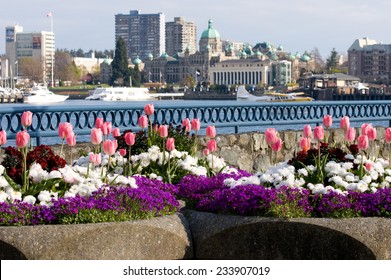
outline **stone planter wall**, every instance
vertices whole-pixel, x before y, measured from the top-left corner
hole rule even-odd
[[[0,259],[40,259],[47,260],[51,259],[66,260],[105,260],[138,259],[186,259],[193,258],[192,243],[191,235],[187,221],[181,213],[176,215],[160,217],[148,220],[140,220],[127,222],[67,225],[45,225],[16,227],[18,226],[0,227]]]
[[[391,219],[379,218],[363,218],[341,219],[311,218],[281,219],[275,218],[231,216],[184,210],[184,216],[179,213],[175,215],[137,221],[112,223],[65,225],[50,225],[15,227],[0,227],[0,259],[82,260],[151,259],[243,259],[324,260],[352,260],[391,259]]]
[[[251,172],[255,172],[267,169],[270,165],[270,149],[267,145],[264,133],[254,132],[250,133],[219,135],[216,138],[218,148],[217,155],[224,158],[227,164]],[[278,132],[283,142],[283,148],[277,155],[277,161],[283,161],[291,158],[296,153],[301,150],[299,146],[299,140],[302,136],[302,131],[287,130]],[[381,150],[383,156],[388,157],[388,145],[384,142],[385,127],[378,127],[377,131],[376,150],[378,154]],[[341,129],[333,129],[324,133],[328,136],[328,143],[335,143],[341,145],[344,141],[344,131]],[[80,156],[80,151],[87,153],[93,151],[93,146],[89,143],[79,143],[72,150],[74,160]],[[198,156],[202,157],[202,151],[206,146],[208,138],[200,136],[197,141],[198,149]],[[70,156],[70,149],[65,145],[64,149],[65,157],[69,162]],[[61,145],[55,145],[51,147],[58,155],[60,150]],[[316,146],[315,140],[312,146]],[[357,128],[357,136],[359,131]]]
[[[264,133],[258,133],[249,133],[225,135],[218,135],[216,138],[218,149],[217,154],[225,159],[226,163],[232,166],[251,172],[255,172],[265,170],[270,166],[270,148],[268,147]],[[302,135],[302,131],[287,130],[279,132],[280,137],[283,141],[283,148],[277,155],[277,162],[283,161],[292,158],[292,156],[301,150],[298,143]],[[384,140],[385,128],[380,126],[377,130],[376,151],[377,153],[382,152],[383,156],[388,157],[388,146]],[[344,131],[341,129],[333,129],[324,133],[327,135],[328,143],[332,144],[335,143],[340,145],[344,143]],[[206,147],[207,139],[205,138],[199,138],[199,150],[201,151]],[[316,141],[313,141],[313,146],[316,147]],[[359,131],[357,128],[357,135],[359,135]]]

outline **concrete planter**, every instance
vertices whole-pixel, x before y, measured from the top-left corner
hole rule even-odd
[[[275,218],[230,216],[185,210],[183,215],[179,213],[175,215],[160,217],[148,220],[113,223],[67,225],[50,225],[15,227],[0,227],[0,259],[53,259],[60,260],[71,259],[76,260],[155,259],[281,259],[289,260],[312,259],[366,259],[391,259],[391,219],[379,218],[330,219],[320,218],[279,219]]]
[[[133,259],[187,259],[193,257],[191,238],[187,221],[181,213],[173,215],[155,218],[148,220],[141,220],[125,222],[111,223],[64,225],[46,225],[15,227],[17,226],[0,227],[0,259],[50,259],[63,260],[67,259],[78,260],[86,260],[90,259],[98,260]]]
[[[247,217],[220,215],[186,210],[185,215],[189,222],[193,237],[195,259],[284,259],[288,260],[313,259],[363,259],[367,260],[374,259],[391,259],[391,219],[377,218],[332,219],[320,218],[307,218],[285,219],[254,217]]]

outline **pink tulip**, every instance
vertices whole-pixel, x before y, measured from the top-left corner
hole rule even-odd
[[[97,117],[95,121],[95,128],[101,128],[104,122],[103,118],[101,118]]]
[[[101,128],[104,122],[103,118],[96,118],[95,123],[95,128]]]
[[[210,152],[209,149],[208,150],[207,148],[203,150],[203,155],[205,156],[209,155]]]
[[[356,137],[356,132],[355,128],[351,127],[347,129],[346,133],[345,138],[347,142],[354,142]]]
[[[138,124],[140,128],[145,129],[147,126],[148,128],[148,120],[147,116],[143,115],[141,116],[140,116],[138,120]]]
[[[27,131],[24,130],[17,133],[16,136],[15,143],[16,141],[16,146],[18,149],[23,148],[24,148],[28,145],[30,138],[30,136]]]
[[[391,129],[390,127],[386,129],[385,134],[385,139],[388,144],[390,144],[391,142]]]
[[[60,123],[58,129],[59,136],[61,139],[65,139],[69,136],[72,131],[73,133],[73,127],[70,123],[66,122],[62,123]]]
[[[368,172],[369,171],[371,170],[372,166],[372,164],[368,162],[365,164],[365,167]]]
[[[119,149],[119,153],[123,158],[125,156],[127,151],[125,150],[127,149]]]
[[[299,144],[300,146],[303,151],[303,152],[307,152],[310,148],[311,146],[311,142],[310,138],[302,137],[301,139],[300,137]]]
[[[91,131],[91,143],[94,145],[99,145],[102,141],[103,134],[101,129],[97,128],[92,128]]]
[[[369,140],[367,136],[365,135],[360,135],[357,140],[358,140],[358,148],[361,150],[366,150],[368,148],[369,144]]]
[[[163,138],[166,138],[168,135],[168,127],[165,125],[161,125],[159,128],[159,136]]]
[[[175,148],[175,139],[173,138],[168,138],[166,142],[166,150],[169,151],[173,151]]]
[[[282,140],[279,138],[277,138],[276,142],[271,145],[272,150],[275,152],[277,152],[281,150],[282,148]]]
[[[110,156],[110,155],[114,155],[117,149],[118,145],[117,140],[105,140],[103,143],[103,149],[104,153]]]
[[[125,141],[128,146],[133,146],[135,143],[135,139],[136,135],[135,134],[131,132],[127,132],[124,137]]]
[[[206,129],[206,136],[210,138],[215,138],[216,136],[216,130],[215,126],[208,126]]]
[[[72,132],[67,136],[66,140],[67,144],[72,147],[76,145],[76,136],[74,132]]]
[[[119,137],[121,135],[120,130],[119,128],[114,128],[112,131],[113,138],[114,137]]]
[[[321,126],[316,126],[314,129],[314,138],[319,141],[323,140],[324,138],[324,128]]]
[[[368,128],[367,133],[368,139],[374,141],[376,139],[377,133],[376,128],[375,128],[371,126],[371,127]]]
[[[191,129],[191,123],[189,119],[187,118],[182,121],[182,126],[185,130],[185,132],[189,132]]]
[[[361,135],[366,135],[368,134],[368,130],[372,127],[372,124],[366,123],[365,123],[361,125]]]
[[[191,123],[191,128],[196,131],[199,131],[200,129],[201,124],[200,123],[199,119],[196,118],[192,120]]]
[[[325,128],[328,128],[332,126],[332,117],[329,115],[325,115],[323,118],[323,124]]]
[[[24,111],[26,112],[23,112],[21,119],[21,123],[23,127],[29,127],[32,123],[32,117],[33,113],[29,111]]]
[[[312,138],[312,130],[310,125],[305,125],[303,129],[303,136],[307,138]]]
[[[5,130],[1,130],[0,133],[0,146],[6,144],[7,140],[6,130],[5,132]]]
[[[272,145],[273,144],[277,141],[278,137],[277,134],[277,130],[274,128],[267,128],[265,132],[266,141],[268,145]]]
[[[90,154],[89,156],[90,162],[94,164],[94,165],[98,165],[101,164],[101,154]]]
[[[111,134],[112,128],[112,123],[110,122],[104,122],[101,127],[101,128],[103,135],[107,135]]]
[[[208,150],[212,153],[216,151],[217,149],[217,145],[216,140],[212,139],[208,141],[207,146]]]
[[[146,114],[147,115],[149,116],[153,114],[154,112],[154,105],[152,104],[147,104],[146,106],[145,104],[144,110]]]
[[[345,116],[342,119],[341,117],[340,124],[340,128],[344,129],[346,131],[350,126],[350,121],[349,117]]]

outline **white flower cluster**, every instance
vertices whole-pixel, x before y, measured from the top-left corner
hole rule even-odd
[[[43,170],[40,164],[35,163],[31,165],[28,174],[31,184],[40,184],[52,179],[60,179],[69,185],[69,189],[65,192],[64,197],[74,197],[77,195],[88,197],[94,192],[105,186],[105,181],[109,185],[128,185],[134,188],[138,187],[134,178],[125,176],[124,171],[124,167],[128,162],[127,158],[123,157],[117,152],[111,159],[110,165],[115,167],[112,173],[108,173],[107,168],[109,160],[109,156],[102,154],[102,161],[100,165],[95,167],[91,164],[89,155],[81,157],[75,161],[73,166],[67,165],[63,168],[50,172]],[[147,152],[131,156],[130,160],[133,166],[138,166],[137,173],[145,175],[152,179],[162,180],[162,174],[157,174],[152,171],[146,171],[151,164],[156,164],[160,166],[167,165],[169,158],[173,163],[175,160],[176,167],[198,176],[206,176],[208,172],[206,167],[199,165],[199,159],[188,154],[188,152],[183,152],[176,150],[170,152],[162,151],[156,146],[152,146]],[[16,200],[22,200],[22,192],[14,190],[3,175],[4,167],[0,164],[0,202],[13,202]],[[44,190],[39,193],[36,197],[29,195],[23,198],[23,201],[32,204],[38,203],[42,205],[51,205],[51,201],[58,199],[59,194],[55,192]],[[237,172],[236,169],[228,167],[223,159],[211,154],[206,157],[206,162],[210,170],[216,173],[220,172],[227,173]]]
[[[326,185],[322,182],[312,183],[308,182],[309,176],[314,173],[318,172],[315,166],[309,166],[296,170],[294,166],[288,164],[287,162],[283,162],[271,167],[265,172],[259,172],[250,177],[244,177],[237,180],[231,179],[224,180],[224,184],[232,188],[239,185],[250,185],[248,184],[262,185],[268,187],[280,188],[282,186],[287,186],[293,188],[307,188],[314,194],[324,194],[331,191],[338,192],[345,195],[349,190],[361,192],[375,192],[379,188],[386,188],[390,187],[391,179],[391,172],[388,161],[381,158],[371,160],[359,155],[355,158],[351,154],[346,157],[352,161],[341,162],[339,163],[332,161],[328,162],[324,168],[327,183]],[[356,164],[361,170],[354,169]],[[359,172],[364,173],[359,177]]]
[[[32,164],[28,172],[31,184],[39,184],[51,179],[60,179],[69,184],[70,188],[65,192],[64,197],[74,197],[77,195],[88,197],[95,191],[105,186],[102,178],[106,175],[106,169],[97,168],[88,170],[88,164],[83,164],[85,158],[78,159],[82,164],[71,167],[72,166],[67,165],[57,171],[53,171],[49,173],[43,169],[39,164]],[[13,189],[3,175],[4,167],[0,164],[0,202],[13,202],[16,200],[22,200],[22,193]],[[51,205],[52,199],[58,199],[58,193],[45,190],[43,190],[35,197],[30,195],[23,198],[23,201],[34,205],[38,200],[40,205]],[[107,174],[109,185],[128,185],[134,188],[138,187],[134,178],[124,176],[117,174]]]

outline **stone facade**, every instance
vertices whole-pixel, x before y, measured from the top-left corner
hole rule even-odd
[[[234,167],[251,172],[255,172],[265,170],[272,164],[270,154],[270,150],[263,132],[252,132],[250,133],[219,135],[216,138],[218,148],[216,154],[224,159],[227,164]],[[282,150],[276,155],[271,156],[273,163],[280,162],[291,158],[302,149],[299,146],[299,140],[302,136],[302,131],[286,130],[288,131],[280,131],[279,135],[283,142]],[[377,127],[377,133],[376,148],[376,152],[386,158],[388,158],[389,151],[388,144],[384,142],[385,134],[385,127]],[[324,133],[328,139],[328,143],[337,145],[341,145],[344,141],[344,133],[342,129],[332,129]],[[89,143],[79,143],[76,147],[72,149],[73,159],[79,158],[80,152],[87,153],[93,151],[93,146]],[[206,147],[208,139],[204,136],[199,136],[197,146],[198,156],[202,158],[202,152]],[[69,148],[65,146],[64,150],[66,159],[70,160]],[[58,154],[60,150],[60,145],[54,145],[53,150]],[[316,140],[311,144],[316,147]],[[357,134],[360,132],[357,129]]]
[[[264,133],[260,132],[224,135],[218,135],[216,138],[218,148],[217,153],[219,156],[224,158],[227,164],[250,172],[255,172],[265,170],[272,164],[270,154],[270,149],[266,141]],[[291,158],[302,149],[299,146],[299,140],[302,136],[302,131],[288,130],[279,132],[279,136],[283,141],[283,146],[281,151],[277,155],[273,154],[272,159],[273,163],[284,161]],[[389,149],[384,140],[385,128],[379,127],[377,131],[376,150],[376,152],[384,157],[388,158]],[[328,136],[328,143],[333,143],[340,146],[344,141],[344,132],[340,129],[333,129],[324,133]],[[200,155],[204,148],[206,148],[207,138],[203,137],[199,139],[198,148]],[[312,145],[316,146],[316,141],[313,141]]]
[[[380,43],[366,37],[361,39],[357,39],[351,46],[348,51],[348,56],[349,74],[360,78],[366,82],[390,84],[391,76],[391,44],[386,44]]]

